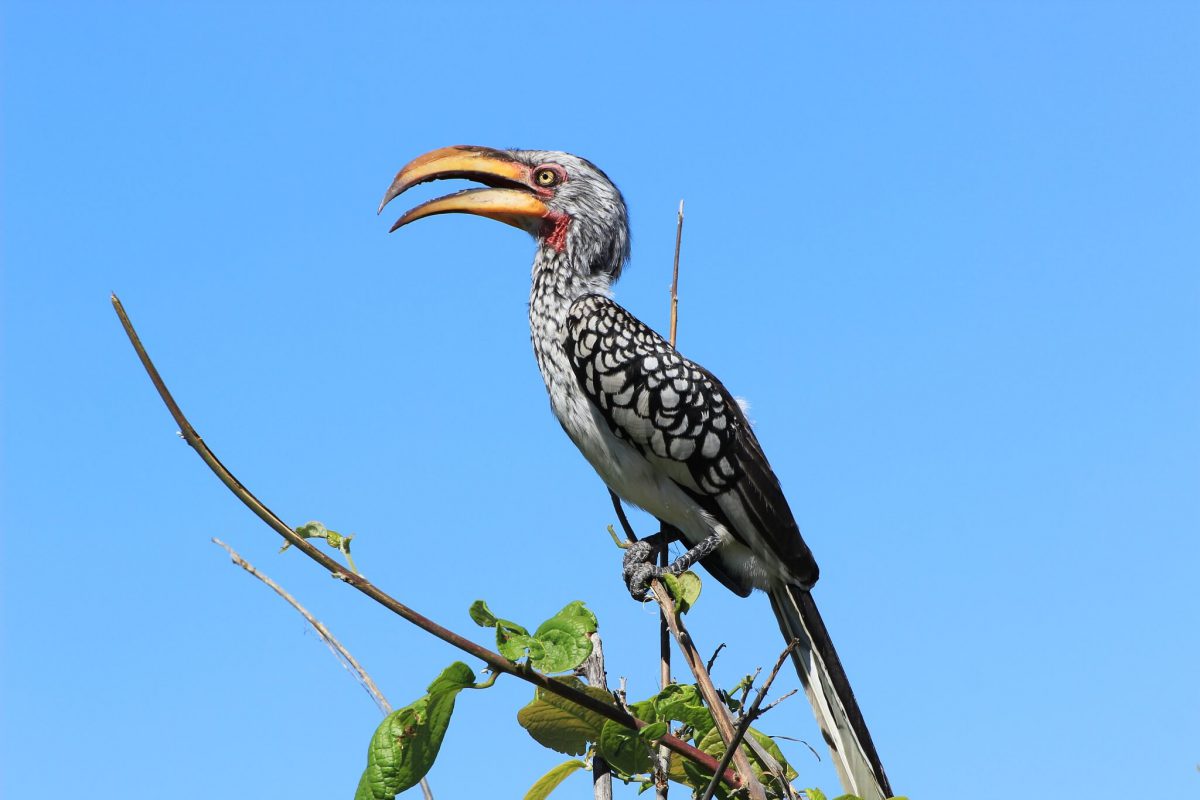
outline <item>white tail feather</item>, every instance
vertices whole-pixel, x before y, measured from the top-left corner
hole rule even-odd
[[[793,660],[845,790],[865,800],[884,800],[891,796],[891,789],[854,696],[822,619],[809,593],[797,587],[784,586],[770,591],[771,603],[785,640],[800,642],[793,650]]]

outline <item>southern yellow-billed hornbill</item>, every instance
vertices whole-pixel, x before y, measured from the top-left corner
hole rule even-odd
[[[744,597],[755,587],[767,591],[785,638],[802,642],[794,661],[846,789],[866,800],[891,797],[887,779],[841,663],[810,594],[819,570],[799,531],[779,483],[738,403],[714,376],[685,357],[610,298],[610,289],[630,255],[625,200],[603,172],[586,160],[563,152],[499,150],[468,145],[435,150],[412,161],[397,174],[379,209],[417,183],[458,177],[487,185],[429,201],[403,214],[391,230],[436,213],[470,213],[501,221],[531,233],[537,242],[529,301],[532,344],[555,413],[565,431],[610,488],[623,499],[652,513],[668,529],[678,530],[691,549],[667,568],[681,571],[697,560],[725,586]],[[651,564],[651,546],[632,547],[625,560],[625,578],[635,596],[642,595],[651,576],[662,572]]]

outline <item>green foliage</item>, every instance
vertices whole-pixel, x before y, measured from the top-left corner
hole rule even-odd
[[[542,623],[532,635],[521,625],[495,616],[481,599],[472,604],[469,612],[472,620],[482,627],[496,628],[497,648],[502,655],[515,662],[528,657],[530,665],[541,672],[552,673],[569,671],[583,663],[592,652],[592,643],[589,635],[597,630],[596,617],[579,601],[571,602],[554,616]]]
[[[629,712],[646,724],[637,732],[545,689],[536,689],[533,700],[519,711],[516,719],[535,741],[547,748],[575,758],[551,769],[528,790],[525,800],[545,800],[570,774],[589,767],[592,758],[603,757],[619,780],[640,783],[643,792],[653,786],[653,754],[659,740],[670,732],[719,760],[726,749],[696,686],[671,684],[649,698],[628,705]],[[459,692],[468,687],[483,688],[467,665],[457,662],[445,670],[416,702],[389,715],[375,732],[368,750],[368,760],[354,800],[388,800],[417,784],[429,770],[439,750]],[[568,672],[584,662],[592,650],[590,635],[598,629],[595,616],[580,602],[570,603],[531,633],[523,625],[496,616],[481,599],[470,606],[470,616],[479,626],[495,629],[498,651],[516,663],[527,658],[529,667],[545,673]],[[782,781],[790,782],[798,777],[772,738],[750,727],[742,747],[771,799],[784,796]],[[711,772],[671,752],[667,762],[667,778],[700,793],[711,781]],[[692,607],[699,595],[699,579],[687,574],[668,582],[681,613]],[[614,708],[618,705],[609,690],[589,685],[571,674],[551,678]],[[743,704],[730,695],[750,690],[749,677],[724,697],[734,712]],[[817,789],[808,790],[809,800],[827,800]],[[716,796],[725,799],[730,794],[720,785]]]
[[[587,765],[583,762],[578,760],[571,760],[553,768],[535,783],[524,796],[524,800],[545,800],[555,788],[573,773],[581,769],[586,769]]]
[[[698,688],[693,685],[671,684],[658,693],[652,700],[655,710],[656,719],[679,722],[701,737],[715,726],[711,713],[703,703]]]
[[[693,572],[687,571],[677,576],[669,573],[662,575],[662,580],[671,594],[679,614],[685,614],[694,606],[700,595],[702,586],[701,579]]]
[[[311,521],[294,529],[296,534],[305,539],[317,538],[325,541],[328,546],[341,552],[346,558],[352,572],[358,572],[350,552],[350,546],[354,535],[344,535],[329,529],[322,523],[318,521]],[[279,552],[285,552],[290,546],[290,542],[285,542]]]
[[[597,744],[599,753],[615,771],[626,776],[632,776],[649,771],[651,764],[651,753],[649,744],[635,732],[612,720],[607,720],[602,728]]]
[[[658,740],[668,733],[668,724],[664,721],[658,721],[649,724],[642,728],[638,732],[638,736],[648,742],[653,742]]]
[[[782,768],[785,779],[789,783],[798,777],[798,774],[786,760],[776,742],[770,737],[751,726],[747,732],[747,736],[752,737],[759,746],[772,757],[777,764]],[[758,750],[750,747],[750,754],[752,766],[761,770],[765,774],[769,774],[771,767],[760,755]],[[776,776],[771,776],[771,780],[777,780]]]
[[[607,718],[554,694],[538,688],[533,701],[519,711],[517,717],[519,724],[537,741],[545,747],[567,755],[583,755],[598,739]],[[601,701],[615,706],[612,695],[604,689],[588,686],[576,677],[563,677],[555,679],[582,691]]]
[[[461,662],[455,662],[438,676],[429,686],[425,695],[413,703],[388,715],[377,729],[369,745],[367,763],[355,794],[355,800],[391,800],[398,794],[419,783],[431,767],[436,757],[453,711],[457,693],[474,684],[475,676],[471,669]]]

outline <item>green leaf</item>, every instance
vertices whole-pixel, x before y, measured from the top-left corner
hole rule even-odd
[[[566,606],[550,619],[571,619],[575,620],[584,627],[584,633],[594,633],[598,628],[597,620],[594,614],[588,609],[582,601],[574,601]]]
[[[518,661],[525,657],[527,649],[541,657],[542,647],[529,636],[527,629],[517,623],[497,617],[492,613],[484,600],[476,600],[468,610],[473,621],[481,627],[495,627],[496,633],[497,649],[507,658],[513,661]]]
[[[305,539],[312,538],[323,538],[331,533],[337,535],[337,532],[328,530],[320,521],[311,521],[294,529],[295,533]]]
[[[707,787],[712,777],[712,772],[687,759],[679,758],[679,772],[682,772],[685,779],[678,781],[700,791]],[[725,784],[721,782],[717,786],[716,796],[724,800],[730,796]]]
[[[698,737],[696,743],[696,747],[702,751],[720,760],[726,749],[722,738],[719,732],[714,725],[703,737]]]
[[[522,625],[494,616],[484,600],[476,600],[468,610],[472,620],[482,627],[495,627],[497,648],[502,655],[515,662],[528,657],[532,666],[540,671],[552,673],[569,671],[580,665],[591,653],[592,645],[589,635],[597,630],[596,618],[581,601],[572,602],[540,626],[532,636]]]
[[[673,684],[664,688],[654,699],[658,719],[679,721],[693,728],[697,738],[703,737],[715,724],[709,711],[704,705],[698,691],[694,685],[683,685]]]
[[[635,732],[612,720],[607,720],[602,727],[597,745],[598,752],[610,765],[627,776],[649,771],[651,763],[651,757],[649,745]]]
[[[518,712],[517,719],[534,740],[546,747],[568,755],[581,755],[586,752],[590,744],[597,741],[606,719],[600,715],[555,694],[538,688],[534,700]],[[615,706],[611,694],[601,688],[588,686],[575,677],[554,678],[608,704]]]
[[[524,796],[524,800],[545,800],[565,779],[578,770],[586,768],[586,764],[578,760],[571,760],[553,768],[537,781]]]
[[[687,571],[678,576],[668,573],[663,575],[662,578],[673,598],[679,613],[684,614],[694,606],[701,593],[702,584],[701,579],[693,572]]]
[[[659,718],[654,704],[652,700],[643,700],[632,704],[629,707],[630,712],[638,719],[648,723],[657,721]]]
[[[523,659],[528,654],[533,661],[544,658],[544,647],[542,642],[524,632],[517,633],[498,626],[497,631],[497,648],[502,655],[514,662]]]
[[[808,800],[826,800],[826,795],[819,789],[813,788],[803,790]]]
[[[469,610],[469,615],[474,622],[481,627],[495,627],[499,619],[493,615],[484,600],[480,599],[475,601],[471,606]]]
[[[413,703],[388,715],[376,730],[369,745],[367,763],[355,794],[355,800],[391,800],[398,794],[417,784],[434,763],[452,714],[457,695],[462,689],[474,685],[475,675],[467,665],[457,661],[440,674],[429,686],[427,694]]]
[[[583,663],[591,653],[593,646],[589,635],[597,630],[597,619],[580,600],[569,604],[552,617],[541,624],[533,635],[540,643],[544,652],[535,658],[531,653],[531,664],[540,671],[551,673],[571,670]]]
[[[753,737],[757,743],[773,757],[783,769],[785,778],[789,783],[797,778],[798,774],[786,759],[774,739],[752,727],[747,732],[748,736]],[[751,760],[765,773],[769,771],[768,765],[762,762],[753,749],[749,748]]]
[[[580,623],[570,619],[561,619],[556,617],[543,623],[535,633],[534,637],[541,647],[542,653],[536,657],[531,656],[531,663],[538,670],[549,673],[561,672],[572,670],[584,662],[591,653],[593,648],[592,642]]]
[[[648,742],[658,740],[668,732],[668,726],[667,722],[661,721],[648,724],[638,731],[638,735],[644,740]]]
[[[427,690],[432,701],[435,694],[450,693],[451,702],[458,692],[465,688],[473,687],[476,677],[472,670],[465,664],[461,662],[454,662],[441,673],[429,686]]]

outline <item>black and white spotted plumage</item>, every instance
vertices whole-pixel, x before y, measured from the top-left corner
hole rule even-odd
[[[649,462],[665,473],[744,545],[749,541],[725,507],[738,508],[759,537],[770,541],[794,582],[810,587],[818,578],[817,566],[802,538],[778,483],[739,404],[710,372],[680,355],[667,341],[606,296],[592,294],[578,298],[567,311],[564,347],[575,376],[616,437],[631,444]],[[723,565],[720,550],[701,562],[729,588],[744,596],[750,592],[752,584]]]

